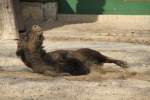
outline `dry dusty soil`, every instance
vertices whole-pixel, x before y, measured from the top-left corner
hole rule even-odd
[[[89,75],[83,76],[71,76],[57,77],[45,76],[38,74],[34,73],[23,64],[20,59],[16,57],[15,53],[16,47],[16,42],[9,40],[1,40],[0,43],[0,100],[149,100],[150,96],[150,46],[146,45],[135,44],[129,43],[109,42],[87,41],[69,41],[71,40],[63,41],[51,41],[46,39],[44,43],[46,51],[51,51],[57,49],[75,49],[83,47],[88,47],[97,50],[110,57],[118,59],[123,59],[129,63],[129,68],[123,69],[113,64],[105,64],[102,66],[93,65],[92,71]]]

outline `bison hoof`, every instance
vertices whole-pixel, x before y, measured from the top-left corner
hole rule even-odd
[[[117,65],[123,68],[128,68],[128,63],[127,62],[118,60],[116,63]]]

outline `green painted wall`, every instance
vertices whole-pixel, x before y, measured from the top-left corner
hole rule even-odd
[[[122,14],[129,15],[127,14],[136,15],[150,15],[150,0],[58,0],[58,2],[59,10],[58,8],[59,13],[70,14]]]

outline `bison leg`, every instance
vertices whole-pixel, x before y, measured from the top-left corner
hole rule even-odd
[[[127,62],[120,60],[113,59],[106,56],[95,50],[90,49],[86,48],[82,48],[84,49],[79,49],[75,51],[75,54],[79,54],[77,56],[78,59],[81,59],[81,62],[83,59],[84,62],[94,64],[98,64],[109,63],[113,63],[123,68],[126,68],[127,66]],[[78,56],[79,55],[81,56]]]
[[[43,74],[47,76],[51,76],[54,77],[59,76],[59,73],[58,73],[54,71],[46,70],[46,72],[45,70]]]
[[[123,68],[127,68],[128,66],[127,62],[121,60],[111,59],[113,58],[108,58],[106,57],[105,63],[113,63]]]

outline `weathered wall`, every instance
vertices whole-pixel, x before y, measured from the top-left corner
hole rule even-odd
[[[25,29],[23,22],[24,24],[23,20],[22,13],[21,9],[20,0],[13,0],[14,2],[13,1],[15,15],[16,26],[18,30],[24,30],[24,27]]]
[[[0,0],[0,38],[5,39],[12,39],[16,38],[18,34],[18,30],[24,30],[25,28],[29,28],[34,24],[41,24],[50,23],[56,20],[57,10],[57,3],[53,1],[54,2],[23,2],[19,0]]]
[[[52,22],[56,20],[57,10],[57,3],[55,2],[48,2],[44,3],[36,2],[21,2],[22,11],[24,24],[25,24],[25,27],[29,27],[34,24],[39,24],[48,23]]]

